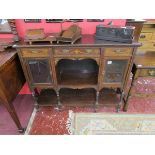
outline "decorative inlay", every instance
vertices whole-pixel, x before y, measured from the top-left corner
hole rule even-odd
[[[76,49],[54,49],[55,54],[77,54],[75,55],[84,54],[100,54],[100,50],[98,49],[84,49],[86,48],[82,49],[74,48]]]

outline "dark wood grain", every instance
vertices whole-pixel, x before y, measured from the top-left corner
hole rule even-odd
[[[114,42],[99,40],[95,40],[95,36],[94,35],[90,35],[86,34],[84,35],[82,35],[81,39],[74,43],[75,44],[62,43],[56,44],[58,43],[53,43],[52,45],[47,43],[35,43],[31,45],[28,45],[30,44],[24,42],[24,41],[19,42],[19,43],[14,45],[15,48],[33,47],[103,47],[101,46],[108,47],[120,47],[118,46],[125,47],[135,47],[140,46],[143,44],[136,42],[134,42],[131,44],[124,43]]]
[[[70,89],[63,88],[60,92],[60,99],[64,107],[66,108],[69,106],[77,107],[78,106],[90,106],[94,107],[94,105],[96,98],[96,94],[95,90],[90,88],[84,89]],[[119,102],[119,95],[117,96],[116,92],[112,89],[102,89],[100,92],[99,98],[99,102],[98,106],[117,106],[117,105]],[[40,97],[38,98],[38,102],[40,106],[57,106],[57,97],[55,91],[54,91],[51,89],[45,89],[47,90],[42,90],[41,94],[40,92]]]
[[[2,53],[0,53],[0,103],[4,105],[10,114],[16,125],[21,132],[23,131],[23,127],[22,127],[20,122],[13,105],[12,106],[12,102],[18,94],[20,90],[24,84],[25,83],[25,79],[23,73],[18,56],[15,50],[9,50]]]

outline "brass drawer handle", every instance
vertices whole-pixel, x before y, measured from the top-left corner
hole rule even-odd
[[[68,53],[70,51],[67,49],[63,49],[64,54],[65,53]]]
[[[114,50],[114,52],[123,52],[125,51],[121,49],[118,49]]]
[[[139,36],[141,37],[139,38],[145,38],[147,37],[143,34]]]
[[[149,70],[148,73],[150,76],[155,76],[155,70]]]
[[[33,51],[29,51],[33,53],[39,53],[43,51],[39,50],[35,51],[37,50],[35,50],[31,50]]]
[[[87,54],[88,53],[91,53],[92,51],[92,49],[86,49]]]

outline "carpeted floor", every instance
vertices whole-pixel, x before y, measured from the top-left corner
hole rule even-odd
[[[33,109],[33,99],[31,95],[25,94],[23,95],[18,95],[14,101],[13,104],[16,110],[18,116],[23,127],[27,127],[27,125],[31,116]],[[21,134],[19,133],[15,124],[8,112],[3,105],[0,105],[0,135],[17,135]]]
[[[49,134],[54,135],[60,135],[69,134],[67,128],[67,120],[69,116],[69,110],[71,110],[74,112],[94,112],[94,109],[92,108],[81,108],[79,107],[66,109],[60,112],[54,109],[55,108],[46,107],[42,107],[38,113],[37,113],[33,123],[29,134],[40,135],[44,134],[45,135]],[[145,98],[137,97],[132,97],[129,99],[129,103],[128,112],[125,113],[133,114],[155,114],[155,98],[151,98],[143,97]],[[140,78],[135,81],[134,85],[132,90],[133,94],[137,93],[154,94],[155,90],[155,78],[152,78],[148,77],[146,78]],[[103,107],[98,109],[98,112],[114,112],[115,114],[115,108],[105,107]],[[124,113],[125,112],[122,112],[120,113]]]
[[[69,113],[69,110],[72,110],[74,112],[92,112],[95,110],[92,108],[82,108],[78,107],[65,109],[61,111],[57,111],[57,110],[51,107],[42,107],[39,112],[37,112],[34,120],[31,127],[29,134],[33,135],[42,135],[42,134],[46,135],[50,134],[51,135],[60,135],[69,134],[66,126]],[[33,109],[33,105],[34,101],[28,88],[27,84],[25,84],[23,88],[13,103],[14,105],[23,127],[27,127],[27,125],[30,119]],[[149,98],[131,97],[129,101],[128,113],[137,114],[135,113],[146,114],[155,114],[155,98]],[[0,107],[0,134],[8,134],[17,135],[19,134],[15,125],[9,114],[6,110],[1,104]],[[142,78],[144,79],[138,80],[135,84],[134,88],[137,92],[154,93],[155,83],[154,79],[146,78]],[[98,108],[98,112],[114,112],[115,114],[115,108],[106,107]]]
[[[67,128],[67,120],[69,116],[69,110],[71,110],[74,112],[92,112],[95,110],[92,108],[78,108],[80,107],[65,109],[60,112],[53,108],[47,107],[42,107],[38,113],[37,113],[33,123],[32,126],[31,130],[29,134],[34,135],[60,135],[69,134]],[[129,102],[128,113],[137,114],[135,113],[144,114],[155,114],[155,98],[150,99],[146,98],[132,97]],[[116,113],[115,110],[116,112],[115,108],[111,107],[104,107],[98,109],[98,112],[112,112]],[[126,112],[122,112],[120,113],[124,113]]]

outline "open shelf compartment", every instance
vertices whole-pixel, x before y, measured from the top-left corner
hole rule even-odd
[[[58,82],[59,85],[66,85],[64,86],[71,85],[75,86],[82,85],[96,85],[98,81],[98,72],[99,68],[95,60],[91,59],[74,60],[68,59],[60,59],[56,66],[56,70]]]
[[[82,89],[76,89],[62,88],[60,91],[60,100],[62,104],[62,105],[67,106],[75,106],[73,107],[80,106],[94,106],[96,97],[96,93],[95,89],[90,88]],[[119,99],[119,95],[112,89],[103,89],[100,91],[99,98],[99,106],[113,106],[118,104],[120,100]],[[44,89],[46,90],[42,90],[38,99],[38,102],[40,106],[57,106],[57,99],[55,91],[51,89]]]

